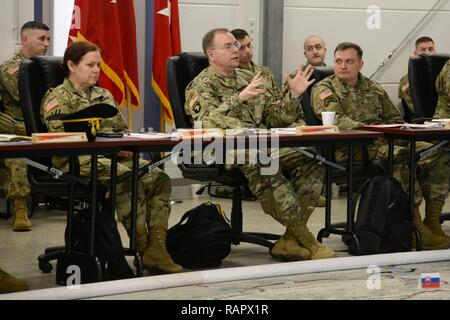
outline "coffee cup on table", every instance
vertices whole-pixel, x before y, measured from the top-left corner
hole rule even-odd
[[[336,112],[334,111],[324,111],[326,112],[321,112],[322,120],[322,124],[327,126],[331,125],[335,125],[335,118]]]

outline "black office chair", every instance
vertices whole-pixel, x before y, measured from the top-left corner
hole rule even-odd
[[[418,57],[411,57],[409,61],[408,72],[408,78],[415,114],[413,121],[419,122],[428,120],[433,117],[438,99],[435,85],[436,79],[441,70],[450,56],[446,54],[435,54],[431,55],[422,55]]]
[[[41,100],[49,88],[57,86],[63,82],[64,77],[61,65],[62,61],[62,57],[44,57],[34,57],[30,60],[26,60],[20,65],[19,74],[19,96],[27,134],[48,132],[45,124],[41,121],[40,112]],[[28,166],[28,177],[31,188],[32,200],[32,209],[33,211],[37,203],[43,196],[48,203],[58,202],[57,208],[65,210],[71,205],[69,202],[69,191],[70,183],[61,179],[56,179],[47,173],[30,166]],[[49,272],[53,269],[49,261],[57,259],[65,252],[65,246],[55,247],[45,249],[45,253],[38,257],[39,269],[45,273]],[[80,209],[86,207],[90,200],[89,190],[87,188],[76,186],[74,190],[74,196],[77,201],[77,205],[73,209]],[[46,166],[52,166],[52,162],[50,157],[33,158],[30,159]],[[71,174],[78,175],[79,171],[77,157],[72,158]]]
[[[242,232],[242,220],[243,216],[242,207],[242,186],[246,186],[248,183],[245,177],[239,170],[229,171],[225,169],[223,165],[189,164],[183,164],[178,165],[182,172],[184,178],[207,182],[215,181],[233,187],[233,194],[231,218],[231,226],[235,236],[233,243],[237,245],[241,242],[251,243],[261,245],[270,249],[273,245],[273,240],[277,240],[280,236],[266,233]],[[185,89],[189,82],[193,79],[204,69],[209,65],[207,57],[202,53],[186,53],[186,52],[169,58],[167,64],[167,83],[169,98],[171,104],[176,126],[178,128],[192,128],[192,121],[190,116],[185,113]]]
[[[311,93],[313,86],[325,78],[334,74],[334,68],[326,66],[324,67],[314,67],[312,76],[310,80],[314,79],[315,81],[313,85],[309,86],[306,92],[302,95],[301,99],[301,103],[303,111],[305,115],[307,124],[310,125],[322,125],[322,121],[318,118],[314,112],[312,105],[311,97]]]
[[[434,115],[438,98],[435,85],[436,79],[446,62],[450,59],[450,55],[446,54],[435,54],[431,55],[422,55],[419,57],[414,57],[410,58],[408,71],[410,88],[411,95],[416,115],[416,121],[421,122],[432,119]],[[444,221],[450,220],[450,213],[441,213],[441,223]]]
[[[63,82],[64,78],[63,72],[61,67],[62,57],[34,57],[30,60],[26,60],[21,64],[19,72],[19,94],[27,135],[34,133],[43,133],[47,132],[46,125],[41,121],[40,110],[41,100],[48,89],[57,86]],[[57,208],[58,209],[67,209],[67,198],[68,182],[55,179],[48,174],[29,166],[28,169],[28,177],[31,187],[31,196],[32,200],[31,211],[33,212],[39,202],[44,199],[47,209]],[[51,158],[45,158],[31,159],[47,166],[52,166]],[[78,169],[74,168],[76,174]]]

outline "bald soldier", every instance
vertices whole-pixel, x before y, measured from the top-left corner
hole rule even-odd
[[[24,60],[36,55],[45,55],[49,47],[50,35],[49,28],[44,24],[39,22],[31,21],[24,24],[20,32],[22,46],[21,50],[12,58],[3,63],[0,67],[0,93],[2,100],[4,111],[0,113],[0,133],[24,135],[26,134],[21,107],[19,103],[18,80],[18,75],[20,63]],[[12,205],[13,220],[12,225],[12,231],[31,231],[32,224],[28,218],[28,208],[26,200],[30,192],[30,188],[27,177],[27,167],[22,161],[15,159],[8,159],[3,162],[8,172],[8,177],[4,183],[6,194]]]
[[[326,54],[326,47],[324,42],[322,38],[316,35],[310,35],[305,39],[304,44],[304,55],[307,60],[305,66],[312,65],[310,66],[316,67],[325,66],[325,62],[324,62]],[[288,92],[288,88],[287,83],[284,83],[282,91],[284,95]],[[288,76],[291,78],[295,77],[297,71],[295,70]]]
[[[450,118],[450,60],[448,60],[442,69],[438,76],[436,80],[436,89],[438,96],[438,100],[434,117],[435,118],[447,119]]]
[[[310,35],[305,39],[304,44],[304,55],[307,60],[307,64],[314,66],[325,66],[325,58],[327,50],[323,39],[316,35]]]
[[[399,83],[398,97],[406,104],[411,115],[415,115],[415,112],[410,91],[408,77],[408,73],[402,77]],[[413,53],[413,57],[418,57],[423,54],[432,54],[436,52],[435,45],[433,39],[429,37],[425,36],[417,39],[415,43],[415,49]]]
[[[365,77],[360,72],[364,64],[362,59],[363,53],[361,48],[355,43],[345,42],[338,45],[335,51],[335,58],[334,62],[335,74],[326,78],[315,85],[312,89],[312,101],[315,113],[319,116],[322,111],[336,111],[336,122],[339,128],[346,129],[353,129],[362,128],[366,125],[374,124],[399,123],[403,122],[398,111],[390,100],[387,94],[379,84]],[[449,177],[448,154],[440,150],[417,162],[418,166],[415,190],[414,224],[421,234],[422,240],[422,248],[427,250],[448,248],[450,240],[441,229],[439,219],[442,208],[448,195]],[[404,189],[407,190],[409,173],[408,166],[409,148],[394,146],[394,177],[402,183]],[[388,160],[388,146],[382,139],[367,147],[370,159]],[[347,158],[346,150],[339,148],[336,152],[337,161],[341,161]],[[425,201],[425,220],[423,223],[419,210],[423,197]],[[429,143],[417,142],[417,151],[430,147]],[[358,152],[357,157],[362,158]]]
[[[296,120],[300,109],[299,98],[312,82],[308,80],[311,75],[311,67],[303,71],[301,67],[296,77],[288,82],[291,89],[290,94],[284,99],[274,96],[261,74],[238,68],[239,64],[239,50],[241,45],[226,28],[210,30],[203,38],[203,50],[209,61],[210,66],[201,72],[186,88],[186,112],[196,121],[201,121],[204,128],[220,128],[225,129],[287,127]],[[279,170],[273,175],[262,175],[260,164],[240,164],[235,166],[248,178],[250,190],[260,201],[264,212],[286,227],[286,232],[275,244],[271,251],[272,256],[286,260],[294,260],[317,259],[335,257],[335,252],[317,242],[306,226],[306,221],[314,209],[322,187],[323,171],[320,165],[315,161],[305,157],[294,150],[286,148],[280,150],[279,161]]]
[[[327,50],[324,40],[320,37],[316,35],[309,35],[305,40],[303,45],[304,49],[304,55],[306,59],[306,66],[310,65],[314,67],[318,67],[325,66],[325,62],[324,62]],[[318,205],[320,207],[325,207],[326,201],[325,197],[322,194],[319,198]],[[282,88],[282,94],[284,95],[289,92],[289,88],[286,81]],[[297,71],[293,71],[289,76],[291,78],[295,77]]]

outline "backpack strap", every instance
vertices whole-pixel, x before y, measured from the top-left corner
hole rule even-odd
[[[192,209],[186,212],[182,217],[178,223],[174,225],[174,227],[182,224],[200,208],[200,207],[208,205],[208,206],[212,207],[216,207],[222,216],[226,217],[222,210],[220,206],[215,204],[210,201],[206,201],[208,202],[205,202],[199,206]],[[195,209],[197,209],[196,211],[192,211]]]

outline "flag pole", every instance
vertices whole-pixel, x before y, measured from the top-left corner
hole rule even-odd
[[[127,111],[128,129],[132,131],[133,131],[132,124],[132,117],[131,96],[130,89],[128,85],[126,85],[126,93],[127,107]]]

